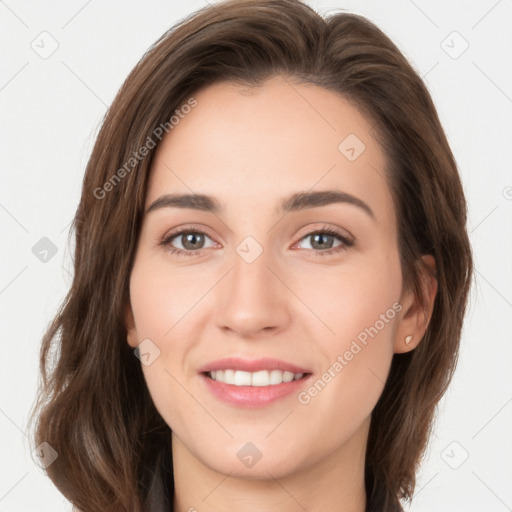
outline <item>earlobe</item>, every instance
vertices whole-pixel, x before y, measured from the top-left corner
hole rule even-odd
[[[422,274],[423,305],[413,291],[409,290],[406,296],[403,315],[399,320],[396,330],[396,337],[394,343],[394,353],[404,353],[413,350],[421,341],[428,327],[431,318],[438,287],[435,259],[432,255],[423,255],[422,260],[426,268]]]

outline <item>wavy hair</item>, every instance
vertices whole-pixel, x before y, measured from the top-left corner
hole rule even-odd
[[[358,108],[374,124],[374,133],[387,155],[386,173],[398,219],[399,249],[404,283],[424,305],[421,254],[431,254],[435,258],[438,291],[427,331],[418,347],[408,354],[395,354],[384,390],[372,414],[365,464],[367,512],[401,510],[400,499],[412,499],[416,471],[429,438],[437,404],[451,379],[455,367],[473,269],[472,254],[466,227],[467,208],[457,166],[432,100],[421,78],[394,44],[379,28],[362,16],[339,11],[324,18],[299,0],[229,0],[201,9],[174,25],[145,53],[125,81],[104,118],[86,168],[81,197],[72,226],[75,241],[73,283],[43,338],[40,353],[40,385],[28,427],[34,425],[33,445],[48,442],[59,454],[45,472],[71,504],[83,512],[157,511],[155,492],[172,508],[172,460],[170,430],[153,405],[139,362],[127,343],[124,312],[129,300],[129,279],[139,235],[150,168],[156,148],[148,147],[147,139],[200,89],[221,81],[256,87],[277,74],[299,83],[314,84],[340,94]],[[146,156],[130,161],[145,145]],[[123,179],[112,181],[115,173]]]

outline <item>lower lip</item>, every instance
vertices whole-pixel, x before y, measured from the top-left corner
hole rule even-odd
[[[295,392],[297,394],[304,385],[305,381],[309,379],[311,375],[287,383],[265,386],[237,386],[217,381],[205,375],[201,375],[208,389],[215,397],[226,403],[240,407],[251,408],[257,408],[265,406],[288,396]]]

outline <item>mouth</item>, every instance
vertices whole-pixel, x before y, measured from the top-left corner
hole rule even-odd
[[[234,358],[228,358],[213,362],[200,368],[199,372],[207,389],[214,397],[227,404],[245,408],[256,408],[265,406],[298,392],[304,387],[306,381],[312,376],[312,372],[304,368],[279,360],[266,358],[255,360],[249,360]]]

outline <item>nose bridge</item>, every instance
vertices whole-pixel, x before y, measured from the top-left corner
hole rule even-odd
[[[284,286],[274,274],[275,263],[272,257],[271,251],[266,250],[251,237],[247,237],[236,249],[233,255],[231,266],[232,270],[226,278],[219,290],[218,323],[221,328],[228,328],[245,336],[256,333],[264,329],[282,329],[289,319]]]

